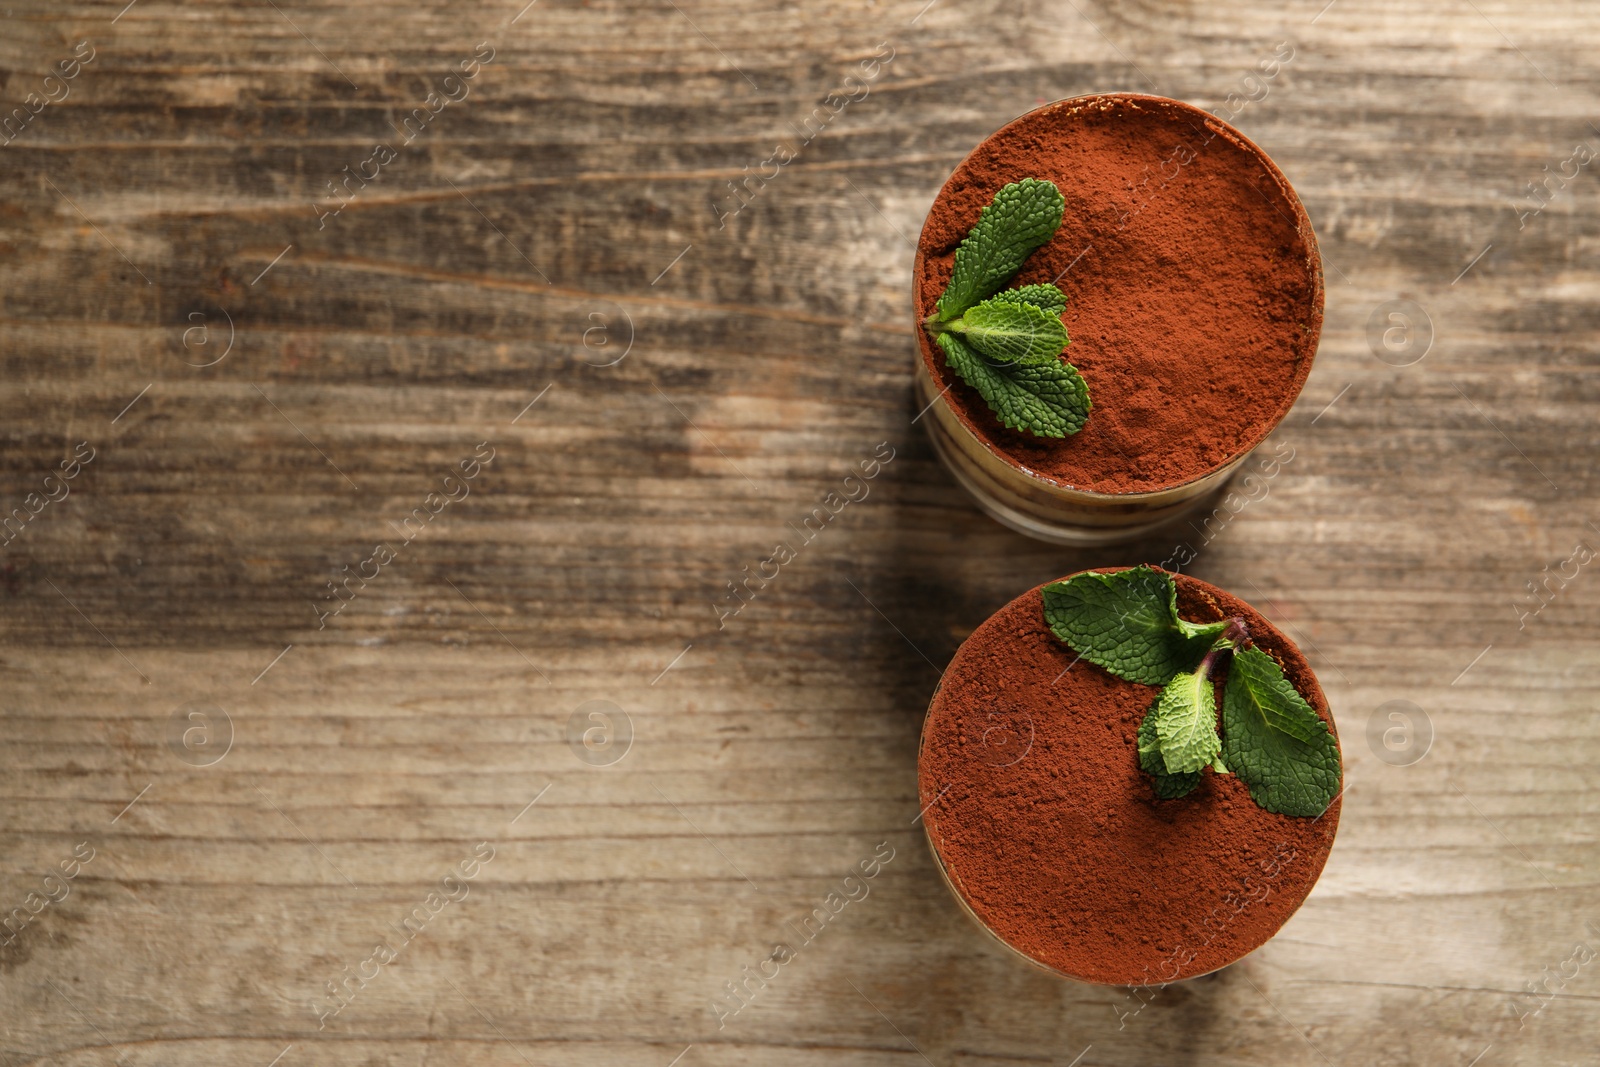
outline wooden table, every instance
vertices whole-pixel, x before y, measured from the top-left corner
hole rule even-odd
[[[452,3],[17,0],[4,10],[6,137],[1,149],[5,512],[22,507],[4,546],[0,894],[15,929],[0,949],[0,1065],[613,1065],[1593,1065],[1600,1003],[1598,574],[1578,564],[1600,545],[1596,356],[1600,314],[1596,14],[1581,1],[977,4],[945,0],[846,5],[476,0]],[[984,518],[938,465],[911,418],[910,243],[943,177],[983,134],[1039,102],[1106,88],[1159,92],[1229,114],[1296,182],[1320,233],[1329,278],[1327,330],[1303,399],[1275,436],[1296,458],[1202,548],[1192,571],[1263,606],[1310,654],[1338,714],[1349,782],[1339,840],[1315,893],[1277,939],[1221,974],[1143,995],[1069,984],[1020,966],[972,927],[937,880],[918,821],[914,763],[920,720],[942,666],[972,627],[1023,589],[1082,567],[1163,558],[1174,538],[1087,552],[1030,543]],[[883,446],[895,458],[755,599],[719,624],[718,604],[856,464]],[[737,1014],[723,995],[884,842],[894,859]],[[1273,79],[1250,76],[1283,41],[1293,52]]]

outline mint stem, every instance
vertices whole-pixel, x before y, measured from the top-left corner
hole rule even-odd
[[[1240,650],[1250,637],[1248,626],[1244,619],[1236,616],[1230,619],[1222,635],[1222,639],[1228,641],[1233,647],[1234,651]]]
[[[1242,616],[1229,619],[1226,627],[1201,662],[1196,672],[1211,678],[1210,672],[1222,653],[1233,654],[1240,650],[1250,638],[1248,626]]]

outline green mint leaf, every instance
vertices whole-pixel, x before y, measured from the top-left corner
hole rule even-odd
[[[994,360],[1025,365],[1038,365],[1056,360],[1068,342],[1067,332],[1059,317],[1031,304],[987,300],[967,310],[961,318],[950,324],[949,329],[963,334],[966,341],[980,352]]]
[[[1202,639],[1213,639],[1210,647],[1220,650],[1232,650],[1235,646],[1233,640],[1223,635],[1229,623],[1226,619],[1210,623],[1193,623],[1178,617],[1176,603],[1176,589],[1174,585],[1171,606],[1172,616],[1179,632],[1187,638]]]
[[[1210,648],[1231,650],[1234,646],[1232,640],[1225,635],[1229,625],[1229,620],[1225,619],[1209,623],[1194,623],[1180,618],[1177,603],[1177,592],[1176,583],[1167,578],[1167,606],[1170,617],[1178,632],[1186,639],[1203,640],[1211,641]]]
[[[1199,785],[1201,778],[1200,772],[1168,773],[1161,754],[1156,730],[1155,705],[1153,704],[1140,725],[1137,736],[1138,753],[1141,769],[1153,776],[1153,788],[1160,799],[1174,799],[1187,795]]]
[[[1196,671],[1176,675],[1163,689],[1153,711],[1153,715],[1160,753],[1168,773],[1196,773],[1209,764],[1222,748],[1222,741],[1217,732],[1217,719],[1214,687],[1209,675],[1209,660],[1204,660]]]
[[[1124,679],[1142,684],[1164,686],[1180,673],[1194,670],[1226,623],[1195,626],[1176,617],[1176,589],[1170,576],[1143,565],[1115,573],[1086,572],[1043,588],[1045,618],[1056,636],[1087,660]]]
[[[1235,652],[1223,696],[1224,760],[1248,787],[1255,802],[1266,810],[1293,816],[1316,817],[1324,813],[1340,789],[1341,769],[1337,745],[1327,726],[1284,675],[1277,662],[1259,648]]]
[[[1053,284],[1035,284],[1001,291],[989,299],[993,301],[1030,304],[1059,317],[1065,311],[1067,299],[1063,291]]]
[[[1087,387],[1075,368],[1059,359],[1038,365],[997,365],[986,360],[955,334],[943,332],[934,335],[950,367],[979,393],[1003,426],[1047,438],[1062,438],[1083,429],[1091,408]]]
[[[1061,224],[1065,201],[1056,186],[1048,181],[1029,178],[1001,187],[956,251],[951,281],[938,301],[938,318],[948,322],[1001,288],[1018,270],[1026,258],[1053,236]]]

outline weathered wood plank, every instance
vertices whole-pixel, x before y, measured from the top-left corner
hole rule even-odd
[[[1594,17],[1581,3],[1240,3],[825,5],[487,3],[386,7],[356,0],[220,8],[113,2],[10,5],[0,43],[6,113],[88,38],[95,58],[0,151],[0,506],[15,507],[82,441],[96,450],[70,488],[1,549],[0,910],[21,906],[81,842],[95,857],[0,950],[0,1064],[1005,1064],[1590,1064],[1600,987],[1585,963],[1543,1002],[1524,993],[1600,937],[1598,602],[1587,569],[1519,628],[1530,582],[1600,535],[1598,398],[1600,188],[1587,166],[1533,216],[1526,188],[1599,139]],[[1327,330],[1305,396],[1275,436],[1296,458],[1239,514],[1123,548],[1073,552],[1023,541],[982,517],[938,466],[912,417],[909,241],[947,173],[986,132],[1039,102],[1098,89],[1151,90],[1223,111],[1273,155],[1306,200],[1329,267]],[[1240,965],[1139,1001],[1024,970],[972,929],[938,883],[914,817],[916,736],[939,669],[974,625],[1026,587],[1084,566],[1166,558],[1180,539],[1201,548],[1194,572],[1251,599],[1306,647],[1340,721],[1349,782],[1339,840],[1316,892],[1281,935]],[[870,891],[720,1028],[716,998],[881,841],[897,851]],[[761,596],[718,630],[718,601],[850,468],[884,441],[896,458]],[[482,841],[495,856],[322,1030],[313,1003]],[[334,618],[325,583],[357,567],[483,441],[495,458]],[[1386,366],[1368,346],[1373,311],[1401,295],[1425,307],[1435,336],[1419,363]],[[567,743],[568,716],[595,698],[627,711],[633,746],[614,766],[587,766]],[[1435,739],[1420,763],[1387,765],[1365,740],[1371,716],[1397,698],[1424,709]],[[171,744],[173,714],[192,700],[227,710],[233,745],[214,766]],[[495,56],[409,146],[403,121],[484,40]],[[738,210],[731,188],[822,114],[825,128]],[[817,109],[885,41],[895,49],[866,94],[833,117]],[[328,187],[381,143],[396,152],[335,217]],[[1282,40],[1295,54],[1255,101],[1245,75]]]

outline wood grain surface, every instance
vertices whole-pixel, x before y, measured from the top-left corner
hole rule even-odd
[[[814,4],[704,0],[464,0],[460,2],[15,0],[0,11],[5,131],[0,148],[0,515],[0,694],[0,1065],[909,1065],[1571,1065],[1600,1063],[1600,773],[1600,573],[1600,423],[1600,175],[1596,10],[1581,0],[1183,0]],[[1237,515],[1124,547],[1079,552],[1026,541],[983,517],[933,458],[911,401],[910,242],[944,177],[987,132],[1042,101],[1107,89],[1157,92],[1229,115],[1295,182],[1323,242],[1328,324],[1305,395],[1269,444],[1295,456]],[[1249,599],[1302,644],[1328,692],[1343,736],[1348,785],[1339,838],[1316,892],[1277,938],[1241,963],[1201,980],[1136,992],[1067,983],[1023,967],[973,928],[938,881],[917,819],[915,744],[940,668],[972,628],[1023,589],[1083,567],[1165,559],[1180,540],[1200,550],[1191,572]],[[727,597],[858,464],[886,446],[894,458],[734,616]],[[792,930],[886,843],[893,857],[809,944]],[[777,968],[736,1013],[726,985]]]

